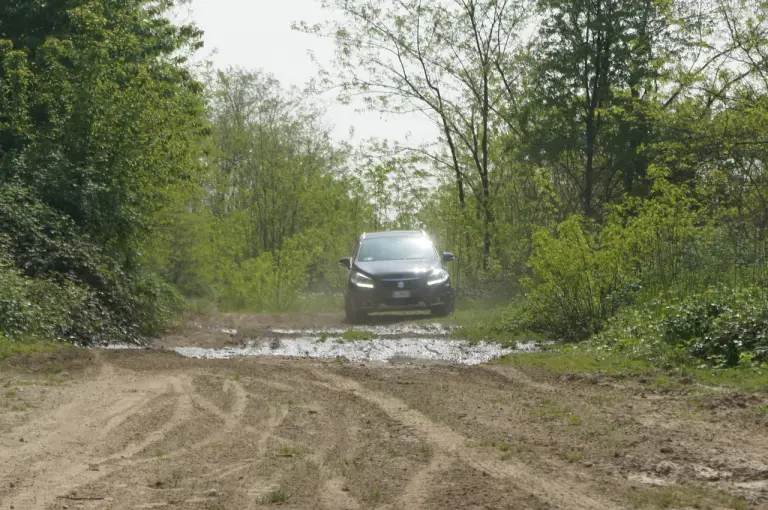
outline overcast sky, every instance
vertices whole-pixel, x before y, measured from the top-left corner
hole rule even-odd
[[[235,66],[253,70],[260,69],[272,74],[285,86],[302,86],[317,75],[317,67],[307,54],[310,49],[321,62],[330,62],[333,56],[333,42],[292,31],[291,23],[301,21],[315,23],[332,18],[334,14],[321,8],[319,0],[193,0],[179,15],[183,19],[190,19],[204,31],[205,48],[199,53],[198,58],[210,57],[217,69]],[[389,115],[383,118],[377,113],[356,114],[354,106],[346,107],[333,102],[334,97],[330,94],[323,99],[330,104],[327,119],[333,126],[337,139],[348,139],[350,126],[355,128],[354,142],[373,137],[404,141],[409,131],[415,142],[430,141],[435,137],[435,127],[421,115]]]

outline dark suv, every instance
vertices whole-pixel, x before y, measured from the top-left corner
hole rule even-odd
[[[365,233],[360,237],[352,257],[341,259],[340,264],[349,269],[345,302],[346,319],[351,322],[361,322],[369,312],[389,310],[431,310],[433,315],[446,316],[454,311],[454,292],[451,286],[450,275],[442,263],[457,259],[453,253],[439,254],[429,237],[423,231],[390,231],[386,232]]]

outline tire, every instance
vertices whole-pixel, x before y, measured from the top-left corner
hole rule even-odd
[[[345,301],[345,312],[346,322],[350,324],[359,324],[365,322],[367,318],[367,313],[357,310],[347,301]]]
[[[448,317],[454,312],[455,308],[455,302],[452,296],[445,304],[433,307],[430,310],[432,316],[437,317]]]

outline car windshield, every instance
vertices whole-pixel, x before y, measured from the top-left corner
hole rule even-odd
[[[402,260],[427,259],[437,257],[437,253],[429,238],[421,236],[387,236],[367,239],[362,242],[358,259],[363,262]]]

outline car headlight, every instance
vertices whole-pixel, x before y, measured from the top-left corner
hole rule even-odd
[[[441,268],[439,268],[432,271],[429,276],[427,280],[427,284],[431,286],[444,283],[449,279],[450,275],[448,271]]]
[[[365,288],[374,288],[374,283],[372,279],[358,272],[354,272],[351,278],[351,282],[358,287]]]

